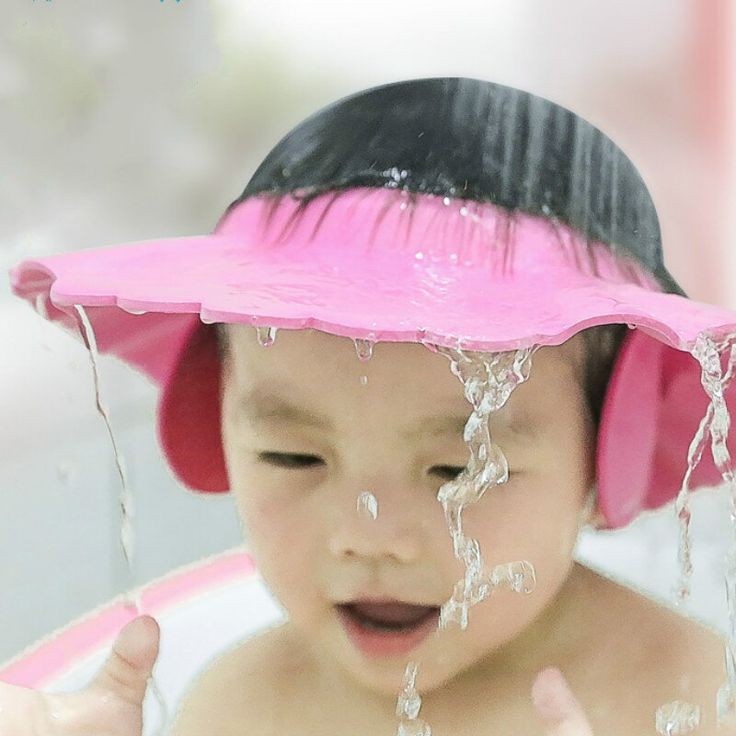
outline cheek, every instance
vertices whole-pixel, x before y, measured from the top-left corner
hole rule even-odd
[[[242,520],[248,548],[252,551],[258,569],[268,586],[280,601],[289,609],[297,591],[299,599],[308,594],[304,589],[305,582],[313,578],[310,571],[314,558],[313,543],[316,535],[308,516],[266,495],[251,494],[247,495],[241,493],[237,497],[237,507]]]
[[[554,575],[553,571],[568,564],[577,536],[577,509],[574,490],[559,480],[552,482],[548,474],[535,476],[529,474],[515,477],[507,484],[489,489],[477,505],[466,507],[463,516],[465,534],[478,539],[486,564],[490,567],[509,562],[527,560],[536,567],[538,575],[545,569]]]

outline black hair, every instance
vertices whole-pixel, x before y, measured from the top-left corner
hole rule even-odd
[[[315,199],[329,193],[333,201],[354,187],[403,189],[413,205],[420,193],[497,205],[510,214],[522,212],[570,226],[588,241],[606,243],[612,251],[630,256],[655,277],[664,292],[687,296],[664,266],[658,217],[647,187],[627,156],[601,131],[566,108],[529,92],[478,79],[450,77],[416,79],[381,85],[343,98],[312,114],[281,139],[261,163],[240,196],[229,205],[221,220],[239,203],[254,196],[272,197],[272,214],[286,195],[299,201],[293,217],[298,218]],[[615,354],[627,329],[626,325],[614,324],[585,329],[588,358],[585,374],[586,392],[596,427]],[[592,269],[597,274],[593,249],[588,249]],[[225,333],[218,331],[221,346]]]

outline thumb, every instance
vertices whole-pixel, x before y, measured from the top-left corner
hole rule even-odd
[[[111,692],[127,702],[136,705],[142,704],[145,694],[147,683],[159,652],[160,636],[160,628],[155,619],[150,616],[140,616],[127,624],[119,633],[113,645],[111,653],[102,668],[90,684],[90,687]]]

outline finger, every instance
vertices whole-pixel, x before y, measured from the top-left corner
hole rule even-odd
[[[142,704],[145,694],[148,679],[151,675],[159,651],[160,637],[160,628],[155,619],[149,616],[140,616],[127,624],[119,633],[113,645],[111,653],[100,671],[90,684],[90,688],[96,688],[112,692],[123,700],[132,704]]]
[[[532,687],[532,698],[535,706],[546,727],[545,735],[550,736],[593,736],[591,727],[580,704],[574,696],[561,672],[556,668],[547,668],[539,673]]]

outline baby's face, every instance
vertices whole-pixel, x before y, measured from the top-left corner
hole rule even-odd
[[[451,539],[437,492],[441,485],[457,475],[470,457],[461,431],[472,410],[446,358],[415,343],[377,343],[370,361],[360,362],[352,340],[312,330],[280,330],[272,347],[261,347],[251,326],[230,326],[230,357],[224,369],[223,408],[223,441],[231,487],[254,555],[265,582],[287,610],[292,623],[327,667],[338,667],[369,688],[394,696],[408,659],[420,662],[420,691],[427,692],[474,666],[500,657],[553,602],[569,574],[585,497],[594,479],[594,437],[581,383],[582,343],[579,335],[561,346],[541,348],[533,355],[530,378],[513,392],[505,407],[490,418],[491,437],[508,458],[509,482],[488,489],[481,501],[464,509],[464,534],[478,540],[487,567],[518,560],[530,561],[536,569],[537,587],[529,596],[502,589],[471,609],[468,630],[452,628],[424,639],[414,650],[400,656],[368,656],[350,642],[335,604],[373,596],[440,607],[465,571],[453,554]],[[357,497],[368,490],[378,501],[378,518],[357,511]],[[324,427],[299,421],[289,406],[324,421]]]

